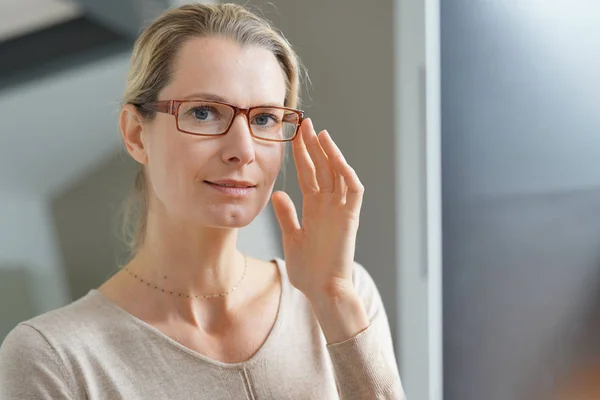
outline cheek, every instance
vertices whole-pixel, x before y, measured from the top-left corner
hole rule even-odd
[[[282,165],[284,154],[284,149],[283,145],[277,144],[278,147],[268,148],[261,154],[263,170],[265,177],[270,181],[274,181],[276,178]]]
[[[167,131],[163,133],[157,133],[153,139],[149,144],[148,153],[148,168],[150,175],[150,179],[158,197],[165,201],[169,198],[176,197],[183,195],[182,190],[189,190],[199,168],[198,162],[203,160],[204,158],[198,155],[198,146],[194,146],[186,137],[175,132]]]

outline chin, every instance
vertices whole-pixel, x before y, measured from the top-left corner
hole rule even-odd
[[[212,218],[212,221],[206,225],[217,228],[229,229],[242,228],[248,226],[253,220],[253,218],[242,218],[239,216],[223,216],[223,218]]]
[[[255,219],[262,209],[253,210],[239,205],[236,206],[230,205],[223,207],[216,207],[202,217],[203,225],[218,228],[242,228],[250,224]]]

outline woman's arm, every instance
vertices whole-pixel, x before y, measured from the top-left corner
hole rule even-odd
[[[355,336],[369,327],[370,323],[363,303],[357,292],[352,286],[348,288],[339,288],[334,292],[314,298],[308,298],[315,312],[328,344],[342,342]]]
[[[355,288],[350,288],[334,298],[323,298],[310,300],[314,309],[327,341],[341,400],[358,399],[406,399],[398,372],[388,320],[377,288],[367,271],[362,266],[355,264]]]
[[[53,348],[39,331],[27,324],[23,323],[12,330],[5,339],[0,348],[0,399],[70,400],[74,399],[61,361]]]

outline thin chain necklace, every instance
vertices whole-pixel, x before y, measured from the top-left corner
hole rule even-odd
[[[244,270],[243,274],[241,278],[236,285],[226,292],[213,294],[203,295],[192,295],[168,290],[161,287],[154,283],[148,281],[139,276],[135,273],[131,271],[126,267],[123,268],[128,274],[142,283],[158,291],[178,297],[193,298],[197,299],[202,298],[207,298],[222,297],[226,296],[236,290],[240,285],[244,279],[246,275],[248,264],[247,256],[244,254]]]

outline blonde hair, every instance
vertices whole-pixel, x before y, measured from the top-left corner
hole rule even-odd
[[[270,22],[242,6],[234,4],[226,4],[212,5],[193,3],[168,10],[151,23],[140,35],[133,48],[127,84],[122,103],[136,105],[157,100],[159,92],[170,83],[173,75],[174,61],[179,50],[186,41],[193,38],[213,36],[228,38],[242,45],[255,45],[265,48],[274,54],[282,69],[286,80],[286,88],[285,107],[297,108],[300,98],[300,74],[301,68],[299,58],[283,35],[272,26]],[[148,208],[148,190],[143,167],[139,167],[131,195],[126,201],[123,218],[123,235],[131,253],[135,254],[144,241]],[[136,107],[141,116],[147,119],[152,119],[156,113]]]

